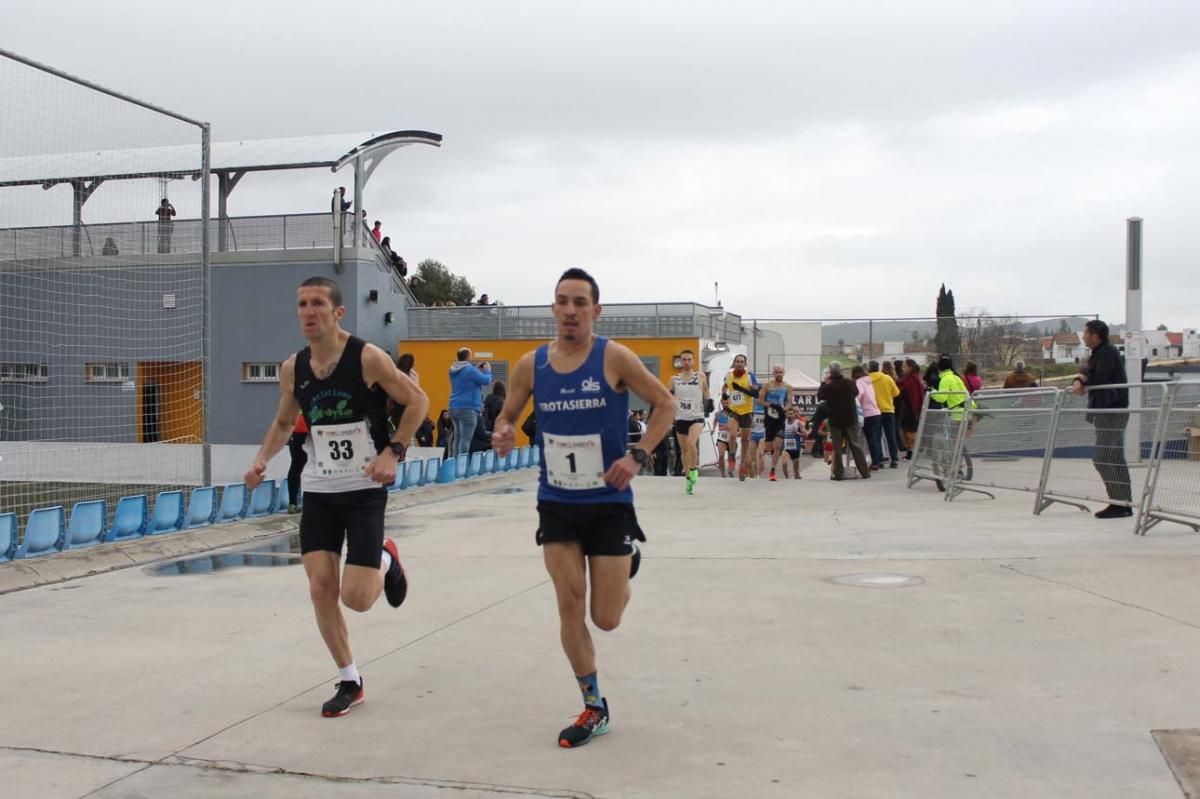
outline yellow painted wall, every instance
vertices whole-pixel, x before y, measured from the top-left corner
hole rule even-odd
[[[137,367],[137,399],[138,438],[142,440],[143,422],[142,386],[149,381],[160,385],[160,407],[159,424],[161,441],[175,443],[201,443],[203,439],[203,407],[201,394],[203,387],[203,372],[201,362],[138,362]]]
[[[393,358],[406,351],[415,356],[415,368],[420,377],[420,383],[430,400],[430,418],[435,421],[441,410],[448,408],[450,391],[448,372],[460,347],[467,346],[475,353],[474,360],[507,361],[510,372],[525,353],[533,350],[545,342],[526,339],[487,340],[440,340],[400,341]],[[665,383],[674,372],[673,358],[681,349],[689,348],[698,353],[699,343],[697,338],[630,338],[616,340],[633,350],[638,356],[659,357],[659,379]],[[532,410],[531,400],[519,416],[522,421]],[[519,446],[530,443],[518,429],[517,436]],[[486,397],[491,388],[485,388],[482,393]]]

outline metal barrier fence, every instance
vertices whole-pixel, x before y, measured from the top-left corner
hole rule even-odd
[[[972,474],[960,472],[971,461],[961,458],[969,421],[968,410],[971,400],[965,392],[936,392],[954,405],[959,397],[967,401],[953,408],[932,406],[932,392],[927,392],[924,399],[912,458],[909,463],[907,487],[911,488],[921,480],[933,481],[940,491],[947,491],[947,498],[961,491],[976,491],[991,496],[989,492],[969,486]]]
[[[1130,515],[1143,498],[1146,472],[1139,475],[1156,458],[1160,417],[1166,411],[1175,383],[1137,383],[1089,387],[1088,392],[1128,391],[1129,408],[1087,408],[1087,397],[1064,392],[1060,401],[1054,433],[1047,448],[1043,473],[1033,511],[1038,515],[1051,504],[1058,502],[1089,510],[1086,504],[1099,502],[1130,509]]]
[[[950,485],[946,498],[952,500],[967,487],[963,483],[968,482],[975,487],[1037,492],[1041,482],[1046,452],[1053,435],[1062,392],[1057,389],[992,389],[978,391],[970,398],[974,408],[959,420],[962,444],[949,471]]]
[[[1155,458],[1151,462],[1135,528],[1138,535],[1145,535],[1150,528],[1163,521],[1171,521],[1189,526],[1200,533],[1200,384],[1180,383],[1172,385],[1166,411],[1162,414],[1157,435],[1158,445]]]

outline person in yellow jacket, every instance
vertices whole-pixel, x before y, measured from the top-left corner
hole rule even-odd
[[[962,378],[954,371],[952,359],[947,355],[942,354],[939,359],[937,366],[938,370],[938,381],[937,388],[931,393],[931,401],[940,403],[942,407],[955,412],[950,415],[956,421],[961,420],[965,406],[969,398],[966,385]]]
[[[733,360],[732,370],[725,375],[723,397],[729,399],[728,409],[730,441],[730,449],[734,447],[736,441],[740,438],[741,445],[739,449],[739,480],[746,480],[748,466],[754,461],[750,441],[755,399],[759,394],[761,387],[752,371],[747,370],[747,361],[745,355],[739,354]]]

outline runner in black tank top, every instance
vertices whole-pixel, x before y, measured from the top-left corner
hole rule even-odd
[[[399,371],[384,351],[341,330],[339,323],[345,313],[338,284],[326,277],[308,278],[298,290],[298,315],[309,346],[289,358],[280,369],[280,407],[244,480],[251,492],[264,478],[268,463],[288,439],[301,409],[311,430],[305,448],[308,458],[303,477],[305,493],[300,522],[301,552],[320,633],[339,670],[337,693],[322,708],[323,716],[341,716],[364,699],[363,683],[353,660],[341,604],[359,612],[368,610],[383,591],[392,607],[404,602],[408,584],[394,542],[383,537],[383,517],[390,485],[409,441],[428,410],[428,399],[414,382]],[[388,398],[406,407],[395,434],[389,438],[386,405]],[[340,569],[343,542],[347,552],[345,569]]]

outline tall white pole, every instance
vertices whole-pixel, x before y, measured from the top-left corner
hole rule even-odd
[[[1125,363],[1127,379],[1130,383],[1140,383],[1142,379],[1142,364],[1145,353],[1145,337],[1143,331],[1142,302],[1142,217],[1129,217],[1127,221],[1125,336]],[[1141,461],[1141,419],[1139,414],[1131,413],[1125,439],[1126,460],[1132,463]],[[1132,389],[1129,393],[1130,408],[1142,408],[1142,389]]]

